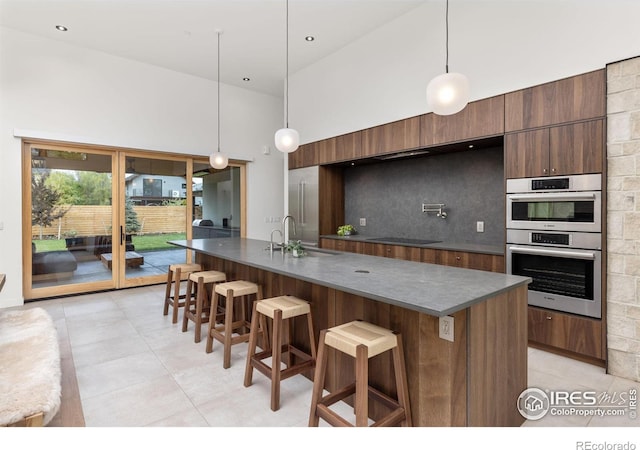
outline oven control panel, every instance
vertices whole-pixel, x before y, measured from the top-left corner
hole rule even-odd
[[[569,190],[570,186],[569,178],[556,178],[554,179],[537,179],[531,180],[531,191],[544,190]]]
[[[531,243],[542,244],[567,245],[565,246],[571,245],[571,234],[539,233],[535,232],[531,234]]]

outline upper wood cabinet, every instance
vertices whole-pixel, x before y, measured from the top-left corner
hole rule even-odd
[[[289,169],[293,169],[318,165],[318,155],[316,147],[316,143],[310,143],[301,145],[295,152],[288,154],[288,163]]]
[[[357,131],[352,133],[347,134],[336,137],[336,161],[346,161],[358,159],[362,156],[362,131]]]
[[[317,165],[329,164],[340,161],[356,159],[360,157],[362,144],[361,136],[362,132],[357,132],[351,133],[314,142],[302,145],[294,152],[288,155],[289,161],[289,169],[292,169]]]
[[[528,131],[510,134],[505,135],[504,145],[505,157],[505,174],[506,178],[527,178],[548,175],[549,169],[549,129],[537,129],[539,130]]]
[[[315,147],[315,152],[317,155],[317,164],[323,164],[330,163],[336,161],[337,157],[336,152],[336,138],[328,138],[314,143]]]
[[[592,173],[601,173],[603,169],[603,163],[605,143],[604,131],[604,119],[596,120],[509,134],[505,135],[505,173],[507,178],[513,178],[549,176]]]
[[[605,141],[605,120],[590,121],[549,128],[549,147],[549,156],[551,175],[599,173],[603,172]]]
[[[505,132],[522,130],[588,119],[600,118],[606,116],[606,75],[605,68],[595,71],[513,92],[505,94]]]
[[[500,135],[504,134],[504,95],[493,97],[469,103],[462,111],[450,116],[443,116],[432,113],[421,116],[421,138],[420,143],[423,147],[484,137]]]
[[[362,157],[373,156],[416,148],[420,147],[420,117],[418,116],[363,130],[362,142]]]

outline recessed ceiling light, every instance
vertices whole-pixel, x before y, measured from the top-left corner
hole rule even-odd
[[[310,42],[315,40],[315,37],[313,36],[309,36],[311,35],[305,37],[306,42],[307,41]]]
[[[57,26],[55,28],[59,31],[65,32],[68,31],[68,28],[62,25],[56,25]]]
[[[242,80],[246,82],[250,81],[250,78],[248,77],[243,77]]]

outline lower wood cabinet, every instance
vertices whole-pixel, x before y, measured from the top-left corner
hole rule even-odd
[[[603,354],[602,337],[602,320],[594,319],[528,306],[528,336],[530,342],[602,360],[606,359]]]
[[[380,256],[412,261],[429,263],[464,268],[504,273],[504,255],[499,255],[465,252],[405,246],[326,238],[321,238],[320,246],[326,249],[364,254],[374,256]]]

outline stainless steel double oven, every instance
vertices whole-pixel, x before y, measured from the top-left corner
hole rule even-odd
[[[507,214],[506,261],[507,273],[530,277],[533,281],[529,286],[528,300],[530,305],[597,318],[601,318],[602,228],[601,222],[602,210],[601,176],[597,174],[557,177],[508,179],[507,183],[506,208]]]

